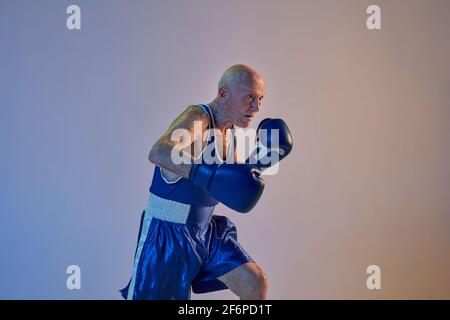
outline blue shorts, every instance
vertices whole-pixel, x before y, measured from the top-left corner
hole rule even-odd
[[[122,296],[127,299],[155,299],[160,300],[179,299],[186,300],[191,298],[191,286],[194,293],[204,293],[218,290],[227,289],[226,285],[217,278],[245,263],[254,262],[237,241],[237,233],[235,225],[225,216],[212,215],[212,210],[193,210],[193,207],[180,222],[180,217],[166,211],[147,209],[143,212],[141,220],[132,278],[126,288],[121,290]]]

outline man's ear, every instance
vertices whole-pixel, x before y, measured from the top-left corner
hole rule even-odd
[[[230,93],[228,88],[223,86],[221,86],[218,91],[218,94],[222,101],[224,102],[228,101]]]

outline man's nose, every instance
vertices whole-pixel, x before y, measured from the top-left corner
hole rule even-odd
[[[259,112],[261,107],[261,101],[259,99],[255,99],[252,103],[252,111],[257,112]]]

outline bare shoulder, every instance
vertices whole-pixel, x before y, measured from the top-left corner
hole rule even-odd
[[[208,123],[209,122],[209,118],[205,111],[199,106],[197,105],[191,105],[187,107],[183,113],[184,115],[187,119],[185,120],[195,121],[200,120],[204,123]]]
[[[170,139],[174,131],[178,129],[184,129],[193,132],[197,121],[201,121],[202,131],[206,130],[209,124],[209,119],[207,114],[203,110],[200,106],[190,105],[184,109],[174,120],[166,131],[163,136],[164,139]]]

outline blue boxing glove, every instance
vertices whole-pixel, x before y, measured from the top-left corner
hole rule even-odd
[[[293,145],[292,136],[288,127],[282,119],[275,119],[267,118],[261,121],[257,129],[256,138],[256,149],[254,154],[247,159],[246,163],[253,164],[261,170],[271,167],[287,156],[291,152]]]
[[[264,181],[260,176],[260,172],[254,165],[244,164],[208,164],[204,163],[202,164],[193,164],[188,178],[193,182],[193,184],[209,193],[214,198],[228,207],[242,213],[247,213],[255,206],[262,194],[264,189]]]

